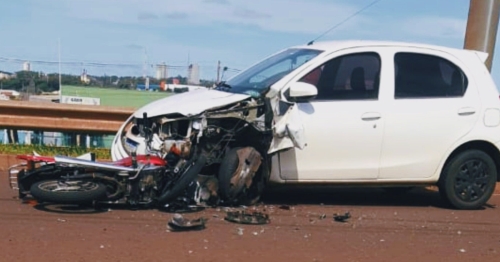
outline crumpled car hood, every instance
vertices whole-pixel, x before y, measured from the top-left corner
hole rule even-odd
[[[209,109],[224,106],[244,100],[251,97],[248,95],[231,93],[210,89],[200,89],[170,96],[150,103],[137,110],[134,114],[134,118],[142,118],[145,111],[149,117],[154,117],[167,114],[179,113],[185,116],[190,116],[199,114]]]

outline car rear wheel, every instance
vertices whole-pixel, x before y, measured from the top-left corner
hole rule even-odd
[[[444,199],[455,208],[460,209],[478,209],[484,206],[492,195],[495,189],[497,178],[497,169],[495,163],[489,155],[482,151],[478,150],[468,150],[458,154],[452,158],[443,170],[439,184],[439,190]]]

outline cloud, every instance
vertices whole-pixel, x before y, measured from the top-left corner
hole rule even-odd
[[[264,19],[271,18],[271,15],[253,10],[245,8],[239,8],[235,10],[234,11],[234,15],[241,18],[252,19]]]
[[[130,45],[126,45],[126,49],[127,48],[135,50],[139,50],[144,48],[143,46],[136,44],[128,44]]]
[[[138,14],[137,19],[140,20],[153,20],[158,19],[158,16],[155,14],[147,12],[142,13]]]
[[[204,3],[215,4],[225,5],[229,5],[230,4],[228,0],[203,0]]]
[[[324,31],[332,25],[341,21],[360,9],[362,5],[353,4],[353,2],[335,1],[297,0],[256,0],[229,4],[229,0],[192,0],[188,1],[168,0],[107,0],[105,5],[101,4],[103,0],[73,0],[66,3],[62,0],[46,0],[64,9],[63,13],[70,17],[98,21],[103,21],[121,24],[132,24],[138,22],[130,17],[137,17],[138,9],[140,10],[139,20],[157,19],[161,13],[176,14],[176,18],[185,18],[183,14],[190,15],[185,25],[208,25],[216,23],[222,23],[236,25],[247,25],[257,27],[263,30],[275,32],[318,34]],[[363,23],[370,23],[362,13],[344,24],[339,30],[349,31]],[[97,5],[101,8],[92,8]]]
[[[188,14],[187,13],[179,12],[174,12],[170,13],[166,13],[164,16],[165,18],[170,19],[184,19],[188,17]]]

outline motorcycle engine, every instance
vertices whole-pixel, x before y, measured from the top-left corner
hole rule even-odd
[[[150,202],[154,199],[155,195],[155,193],[157,190],[157,185],[155,179],[154,174],[145,174],[141,180],[139,182],[139,188],[140,192],[141,202]]]

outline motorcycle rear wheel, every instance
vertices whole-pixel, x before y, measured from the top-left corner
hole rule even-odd
[[[45,180],[33,184],[30,189],[30,192],[33,197],[39,201],[62,204],[91,204],[93,201],[102,200],[106,197],[107,192],[106,185],[92,181],[86,181],[82,180],[74,181],[50,180]]]

